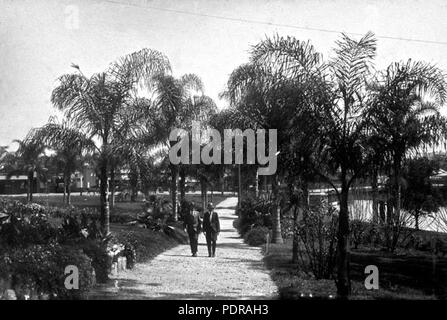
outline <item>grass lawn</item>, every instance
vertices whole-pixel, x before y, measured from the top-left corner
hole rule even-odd
[[[433,265],[428,257],[423,255],[415,256],[396,255],[380,252],[361,251],[351,252],[352,299],[437,299],[432,286],[434,281],[427,279],[432,276],[432,272],[427,270]],[[269,254],[265,256],[264,261],[280,291],[281,299],[297,299],[304,298],[309,299],[310,293],[313,298],[327,299],[336,296],[336,288],[334,280],[317,280],[307,273],[302,271],[299,266],[291,262],[292,252],[292,241],[287,241],[283,244],[271,244]],[[373,263],[379,267],[379,290],[366,290],[364,286],[364,267]],[[438,261],[438,273],[446,275],[445,260]],[[438,287],[446,287],[445,282],[439,282]],[[441,280],[438,276],[437,280]]]
[[[120,241],[130,240],[135,244],[135,248],[137,252],[137,262],[145,262],[164,251],[173,247],[181,243],[187,243],[187,235],[183,232],[182,222],[172,223],[170,224],[175,227],[175,236],[169,236],[161,231],[154,231],[134,225],[128,225],[123,223],[134,219],[137,214],[142,212],[143,204],[141,200],[134,202],[116,202],[115,206],[111,211],[111,231],[116,239]],[[76,193],[71,198],[73,207],[84,208],[90,207],[99,209],[100,204],[99,195],[87,195],[84,193],[82,197]],[[47,206],[54,207],[66,207],[63,203],[63,194],[34,194],[34,202]],[[187,193],[185,198],[198,204],[202,201],[200,193]],[[12,199],[22,201],[26,201],[26,195],[1,195],[0,199]],[[228,195],[223,195],[214,193],[212,201],[216,204],[226,199]],[[60,218],[54,218],[50,217],[49,219],[52,224],[57,225],[63,220]],[[170,200],[169,193],[163,193],[156,196]],[[211,202],[211,197],[209,194],[209,199]],[[123,218],[125,219],[117,219],[117,217]]]
[[[174,238],[167,235],[161,231],[154,231],[140,227],[113,223],[111,226],[111,231],[116,239],[121,242],[124,242],[129,239],[135,246],[137,261],[139,263],[143,263],[148,261],[164,251],[174,247],[180,243],[187,243],[187,235],[180,229],[176,231],[180,237]]]
[[[135,202],[125,201],[116,202],[114,208],[111,208],[111,222],[127,222],[133,220],[137,214],[143,212],[143,202],[141,199]],[[85,193],[81,196],[78,192],[71,195],[71,205],[78,208],[94,208],[99,210],[100,204],[100,199],[98,193],[87,195]],[[46,206],[63,208],[67,206],[63,202],[63,194],[47,194],[42,193],[33,195],[33,202]],[[231,193],[226,193],[223,195],[220,193],[214,193],[212,196],[208,193],[208,201],[212,201],[216,205],[228,197],[234,195]],[[201,194],[197,192],[195,193],[186,193],[186,199],[189,201],[194,201],[196,205],[200,205],[201,201]],[[0,195],[0,199],[10,199],[26,202],[26,195],[22,194],[23,195]],[[156,196],[163,199],[171,200],[170,194],[166,192],[164,193],[158,193]]]
[[[143,201],[139,200],[134,202],[129,201],[117,202],[115,203],[115,207],[111,209],[111,215],[131,215],[133,216],[137,213],[142,212]],[[78,192],[71,196],[71,202],[73,206],[81,208],[90,207],[99,208],[100,204],[100,199],[98,194],[91,195],[87,195],[84,193],[81,197]],[[33,194],[34,202],[44,205],[55,207],[61,207],[65,206],[63,203],[63,194],[48,194],[41,193],[39,194]],[[213,201],[215,205],[224,200],[228,197],[228,194],[222,195],[219,193],[214,193],[212,197],[208,193],[208,200]],[[189,201],[194,201],[198,206],[201,202],[201,197],[200,193],[187,193],[185,198]],[[1,195],[0,198],[11,199],[22,201],[26,201],[26,195]],[[158,193],[157,196],[170,201],[172,197],[167,193]]]

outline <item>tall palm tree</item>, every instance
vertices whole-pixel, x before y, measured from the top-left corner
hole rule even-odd
[[[282,144],[280,156],[282,160],[279,166],[279,171],[288,181],[290,192],[294,189],[292,185],[296,184],[299,191],[299,197],[289,196],[297,202],[293,204],[299,209],[294,211],[295,223],[298,223],[298,211],[308,210],[308,185],[314,174],[311,168],[312,159],[318,140],[318,130],[319,122],[315,115],[322,104],[330,101],[325,90],[325,85],[321,78],[321,74],[325,66],[320,55],[309,41],[301,41],[293,37],[283,37],[275,36],[265,40],[253,47],[251,60],[257,64],[266,65],[276,74],[276,81],[272,84],[274,89],[278,92],[274,97],[282,102],[277,108],[282,110],[283,120],[283,126],[278,123],[282,137]],[[294,233],[293,258],[295,262],[298,258],[298,234]],[[277,215],[276,220],[280,219]]]
[[[200,78],[194,74],[187,74],[177,79],[169,75],[160,75],[155,79],[154,94],[154,104],[160,111],[160,119],[157,130],[160,136],[165,142],[165,146],[169,148],[175,144],[175,141],[168,141],[169,133],[175,128],[190,129],[192,125],[192,121],[200,121],[204,126],[208,116],[216,111],[216,106],[212,99],[203,94],[203,84]],[[170,164],[171,178],[171,193],[174,219],[178,219],[178,189],[179,165]]]
[[[123,135],[123,130],[132,130],[128,122],[123,123],[122,119],[128,107],[134,103],[138,89],[142,86],[151,87],[155,76],[170,71],[170,65],[168,59],[160,52],[149,49],[144,49],[123,57],[115,62],[104,72],[95,74],[88,78],[81,71],[77,65],[72,66],[77,69],[77,73],[67,74],[59,78],[59,84],[52,92],[51,101],[58,109],[64,112],[66,117],[76,124],[81,132],[95,142],[100,154],[99,166],[100,174],[101,224],[104,232],[108,234],[110,230],[109,226],[110,212],[108,197],[108,175],[109,159],[112,154],[112,147],[116,139]]]
[[[239,110],[242,117],[246,119],[248,124],[256,128],[277,129],[279,154],[278,169],[272,180],[272,187],[275,203],[279,202],[278,189],[279,179],[287,173],[291,173],[291,165],[286,165],[288,156],[292,137],[299,137],[293,128],[301,128],[310,121],[304,121],[303,115],[309,114],[309,106],[315,104],[316,99],[309,101],[309,97],[314,94],[310,92],[317,86],[311,85],[321,65],[321,56],[309,42],[303,42],[291,37],[286,38],[276,36],[266,39],[252,48],[250,58],[251,62],[238,68],[232,73],[228,82],[228,90],[226,94],[232,104]],[[273,240],[281,243],[280,207],[277,203],[273,208],[275,225]]]
[[[260,128],[265,129],[274,129],[283,128],[284,124],[287,124],[287,117],[285,113],[285,108],[281,108],[281,104],[278,104],[276,85],[280,75],[276,74],[269,66],[263,64],[251,63],[247,63],[236,68],[231,74],[227,83],[227,89],[222,95],[229,99],[230,104],[236,111],[233,115],[234,127],[256,129]],[[274,218],[274,225],[272,241],[275,243],[282,243],[280,216],[280,208],[278,204],[279,199],[278,195],[279,175],[275,173],[272,180],[272,187],[274,198],[274,205],[272,209]],[[278,134],[278,147],[281,151],[281,140],[283,136],[280,131]]]
[[[447,98],[447,84],[443,72],[437,67],[431,64],[410,59],[406,62],[393,63],[383,71],[379,72],[374,82],[371,86],[371,96],[366,114],[369,122],[369,130],[374,139],[381,142],[384,152],[388,156],[391,169],[392,196],[394,211],[392,215],[393,219],[392,224],[397,225],[400,219],[401,201],[402,168],[404,159],[408,152],[415,150],[424,144],[436,144],[443,136],[444,120],[439,113],[439,109],[445,102]]]
[[[365,102],[367,82],[371,75],[376,49],[376,39],[373,33],[369,32],[358,41],[343,34],[340,40],[336,42],[335,56],[328,64],[329,87],[334,95],[334,100],[323,109],[322,134],[321,154],[326,168],[331,173],[337,175],[341,185],[340,191],[328,175],[322,175],[333,187],[339,200],[340,207],[339,214],[338,239],[337,247],[338,251],[337,274],[337,293],[343,299],[350,294],[351,288],[349,270],[349,218],[348,201],[349,191],[353,183],[362,173],[365,168],[364,161],[365,156],[364,147],[364,139],[365,123],[362,113],[365,108]]]

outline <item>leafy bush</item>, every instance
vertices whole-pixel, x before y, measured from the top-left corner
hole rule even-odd
[[[293,237],[294,225],[294,221],[293,217],[287,216],[286,216],[281,219],[281,232],[283,239],[290,239]]]
[[[309,269],[317,279],[328,279],[332,277],[335,265],[338,221],[338,215],[335,209],[324,202],[313,206],[303,215],[303,219],[299,221],[296,231],[299,237],[300,245],[303,249],[299,255],[299,262],[304,270]]]
[[[263,227],[257,226],[259,227],[255,227],[246,233],[244,237],[244,241],[248,244],[252,246],[258,246],[262,245],[266,243],[266,235],[270,233],[269,229],[267,227]]]
[[[94,214],[96,212],[89,210],[85,210],[71,209],[67,211],[60,226],[53,226],[49,221],[50,215],[59,215],[62,211],[56,210],[35,204],[23,204],[17,201],[2,201],[0,204],[2,211],[10,216],[0,226],[0,245],[2,256],[7,257],[10,253],[20,249],[26,251],[41,246],[46,248],[45,254],[48,255],[48,261],[54,261],[46,267],[50,268],[46,271],[40,270],[51,278],[52,274],[52,267],[59,266],[57,260],[51,260],[51,255],[59,252],[59,246],[63,246],[66,250],[70,251],[70,248],[74,248],[91,259],[91,265],[95,270],[98,282],[103,282],[107,280],[107,276],[110,265],[106,250],[106,242],[103,236],[99,230],[98,223]],[[26,265],[32,265],[34,262],[34,257],[30,254],[24,256],[16,255],[20,261]],[[26,262],[28,257],[29,263]],[[15,269],[7,269],[11,271]]]
[[[256,227],[264,227],[271,228],[272,226],[271,210],[272,202],[261,199],[250,198],[242,199],[241,208],[237,212],[239,216],[237,228],[239,233],[243,236],[250,230]]]
[[[351,220],[350,223],[350,241],[354,246],[355,249],[357,249],[359,245],[364,244],[369,244],[370,242],[368,241],[369,237],[367,237],[368,233],[368,231],[372,231],[371,228],[371,224],[364,221],[358,220]]]
[[[56,237],[57,231],[47,220],[48,216],[44,210],[44,207],[37,205],[24,205],[17,201],[8,202],[2,201],[0,204],[0,210],[9,216],[7,220],[0,226],[0,246],[4,247],[11,246],[25,246],[29,244],[46,244]]]
[[[48,292],[52,298],[66,299],[83,298],[91,287],[93,283],[91,260],[80,250],[75,249],[71,247],[61,246],[53,242],[45,245],[32,245],[26,248],[16,248],[0,256],[0,278],[6,279],[11,277],[11,286],[15,291],[19,299],[23,299],[32,292],[41,295]],[[79,290],[70,290],[66,289],[64,283],[66,276],[64,272],[67,265],[75,265],[79,270]]]

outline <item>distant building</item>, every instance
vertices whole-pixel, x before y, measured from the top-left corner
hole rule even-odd
[[[20,194],[27,193],[28,178],[27,175],[14,175],[9,177],[5,174],[3,172],[0,176],[0,194]],[[32,189],[33,192],[39,192],[43,187],[44,189],[45,184],[37,179],[34,179],[34,183]]]

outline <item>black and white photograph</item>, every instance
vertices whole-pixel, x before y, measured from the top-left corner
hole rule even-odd
[[[272,315],[271,301],[338,303],[347,300],[446,300],[447,290],[447,1],[399,0],[258,0],[0,0],[0,300],[176,300],[176,306],[164,308],[181,318],[227,318],[243,314],[262,319]]]

